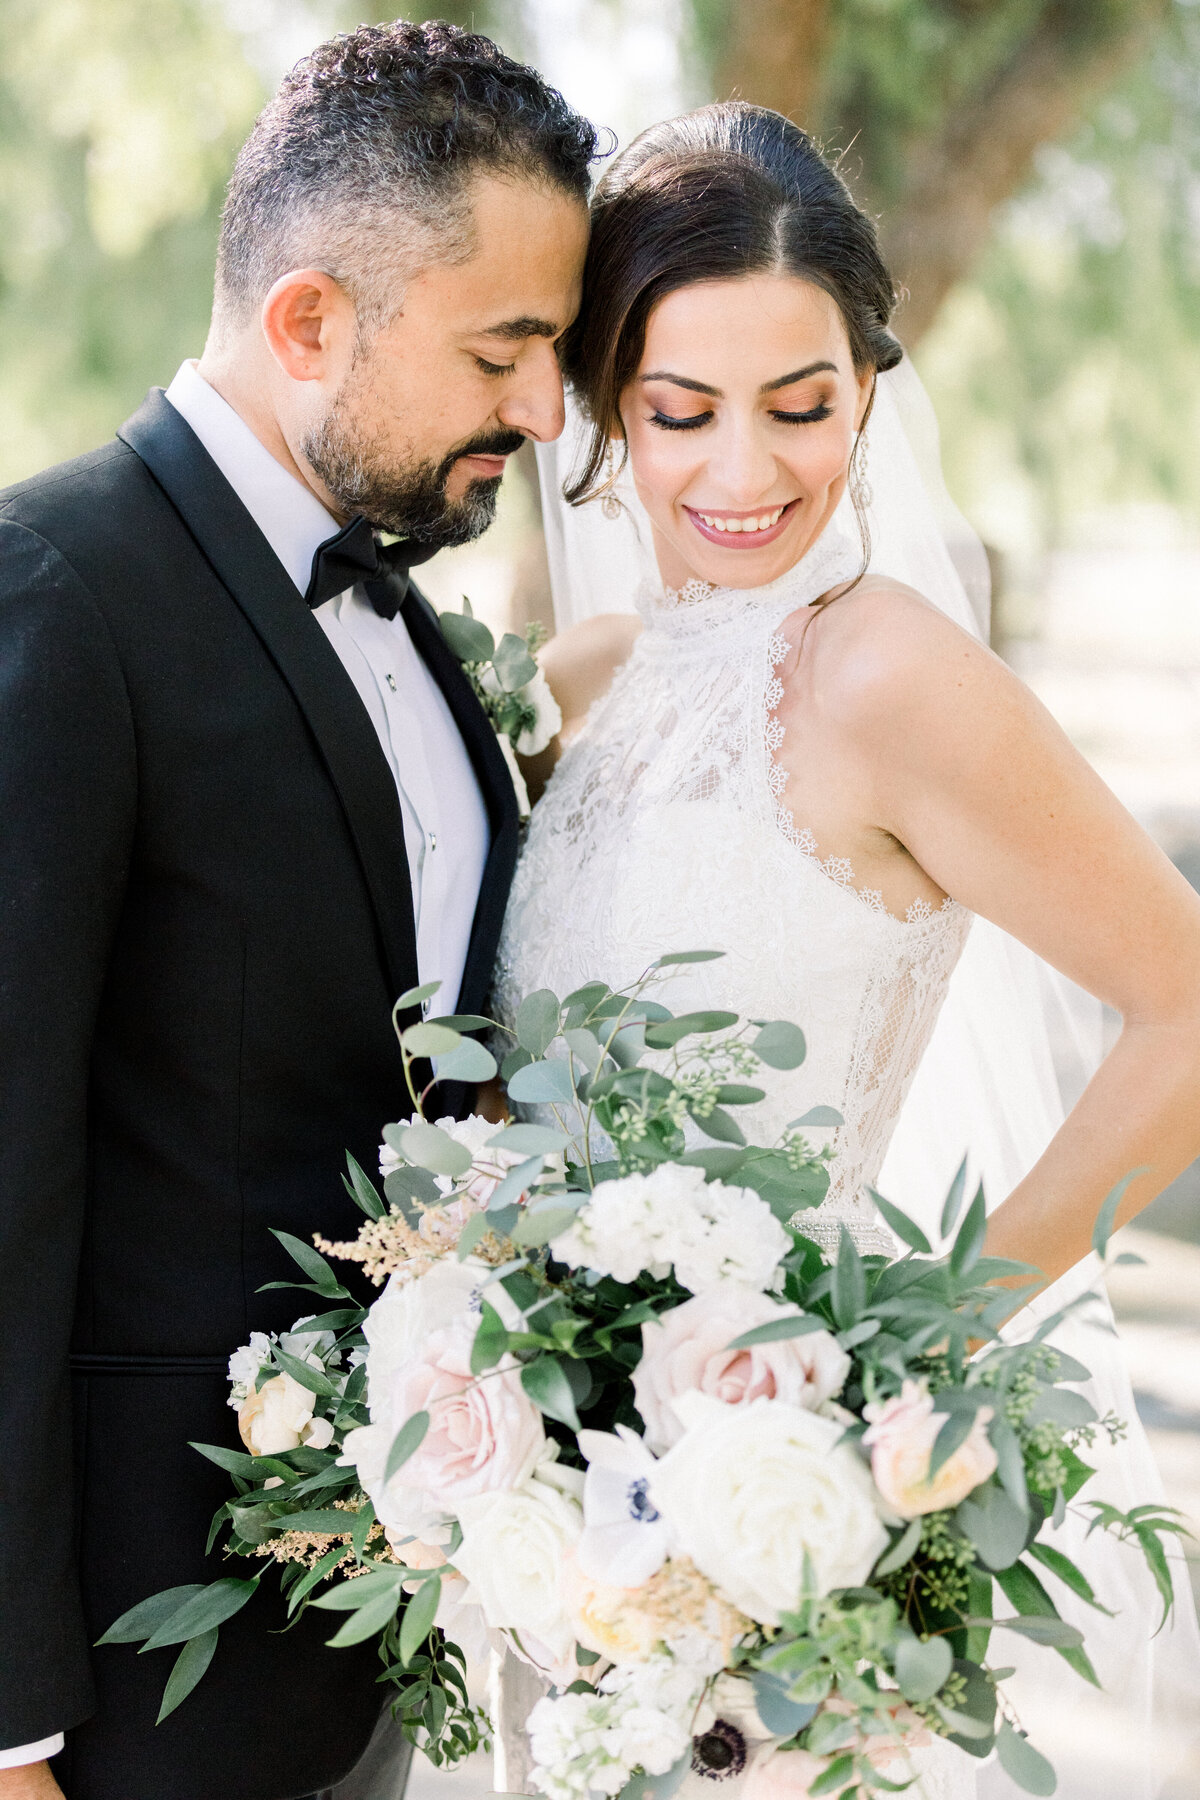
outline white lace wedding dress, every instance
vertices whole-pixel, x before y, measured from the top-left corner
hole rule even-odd
[[[815,1104],[840,1112],[829,1196],[804,1222],[804,1230],[832,1249],[844,1223],[864,1250],[894,1249],[864,1190],[875,1179],[970,926],[970,915],[952,900],[935,911],[923,902],[896,918],[842,860],[822,860],[804,819],[793,817],[777,753],[784,734],[776,713],[782,620],[858,570],[858,550],[832,527],[793,571],[766,588],[730,591],[693,583],[676,595],[646,586],[637,602],[645,625],[632,654],[565,754],[534,814],[514,884],[500,951],[496,996],[500,1017],[511,1017],[522,995],[545,986],[562,996],[590,978],[624,987],[665,951],[716,949],[724,958],[677,971],[657,992],[674,1011],[713,1007],[801,1024],[809,1054],[795,1073],[762,1072],[768,1099],[738,1113],[754,1141],[766,1143]],[[1099,1616],[1054,1583],[1059,1609],[1082,1628],[1105,1691],[1097,1695],[1050,1652],[1006,1635],[996,1654],[1020,1667],[1012,1689],[1025,1726],[1059,1769],[1059,1800],[1148,1800],[1161,1793],[1157,1766],[1174,1762],[1200,1689],[1200,1656],[1186,1573],[1173,1625],[1152,1641],[1157,1606],[1149,1579],[1130,1548],[1086,1533],[1086,1518],[1069,1516],[1056,1543],[1081,1564],[1116,1618]],[[1100,1374],[1084,1390],[1101,1415],[1111,1408],[1130,1423],[1128,1441],[1088,1452],[1099,1471],[1090,1488],[1121,1508],[1163,1496],[1118,1347],[1096,1327],[1070,1321],[1054,1338]],[[923,1800],[1016,1800],[1019,1791],[993,1762],[985,1768],[949,1744],[918,1754]],[[520,1725],[531,1701],[526,1670],[501,1683],[501,1736],[510,1792],[523,1787],[527,1763]]]
[[[829,1195],[819,1210],[804,1215],[804,1231],[832,1250],[845,1224],[863,1250],[893,1253],[895,1245],[863,1191],[878,1173],[901,1103],[934,1024],[971,916],[953,901],[936,910],[921,901],[899,919],[839,861],[822,861],[804,824],[789,813],[784,772],[775,757],[784,733],[774,710],[783,692],[774,670],[786,651],[777,629],[785,618],[858,571],[858,552],[831,530],[787,576],[764,588],[734,592],[691,582],[682,592],[640,596],[644,627],[630,658],[565,755],[535,813],[514,884],[501,948],[495,998],[500,1018],[509,1017],[525,992],[549,986],[561,997],[590,978],[625,987],[664,951],[720,949],[724,958],[677,972],[654,994],[675,1011],[714,1007],[802,1024],[809,1047],[797,1071],[754,1075],[769,1096],[738,1115],[752,1141],[771,1144],[788,1124],[818,1104],[840,1112]],[[918,1754],[924,1800],[971,1800],[974,1764],[948,1744]]]

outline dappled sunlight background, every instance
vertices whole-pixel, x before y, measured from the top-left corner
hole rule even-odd
[[[948,485],[989,546],[996,583],[994,643],[1193,882],[1200,886],[1200,5],[1194,0],[662,0],[496,0],[438,10],[491,31],[512,53],[531,59],[620,143],[655,118],[730,92],[784,108],[838,151],[852,189],[875,214],[908,296],[897,323],[940,413]],[[205,339],[221,190],[237,148],[278,76],[323,36],[389,11],[347,0],[0,0],[0,486],[100,442]],[[1200,1175],[1193,1169],[1125,1235],[1146,1261],[1120,1271],[1114,1288],[1141,1405],[1174,1499],[1200,1521]],[[532,457],[523,452],[505,485],[497,525],[484,539],[427,565],[421,583],[439,605],[461,606],[463,594],[497,628],[552,618]],[[415,1800],[488,1782],[473,1772],[417,1775]],[[1119,1745],[1101,1756],[1096,1800],[1121,1795]],[[1200,1793],[1200,1771],[1191,1771],[1177,1795]]]

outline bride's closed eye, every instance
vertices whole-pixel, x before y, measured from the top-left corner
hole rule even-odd
[[[662,429],[671,431],[694,430],[710,422],[714,415],[711,410],[681,418],[655,410],[649,422]],[[769,416],[777,422],[788,424],[809,424],[823,421],[831,416],[833,409],[829,403],[822,402],[812,408],[801,411],[788,411],[771,408]]]

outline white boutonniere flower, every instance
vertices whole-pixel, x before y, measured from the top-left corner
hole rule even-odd
[[[562,726],[562,714],[536,661],[536,653],[546,636],[544,627],[535,622],[527,626],[524,637],[505,632],[498,645],[488,627],[475,617],[465,595],[463,613],[444,612],[440,616],[442,631],[494,729],[515,787],[521,818],[529,816],[529,794],[516,755],[532,757],[545,750]]]

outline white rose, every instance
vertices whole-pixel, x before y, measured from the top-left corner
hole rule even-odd
[[[643,1356],[632,1375],[636,1403],[645,1425],[645,1442],[656,1454],[676,1443],[683,1431],[674,1403],[681,1395],[695,1389],[728,1405],[743,1406],[763,1397],[814,1409],[840,1391],[851,1368],[850,1358],[825,1330],[732,1351],[730,1342],[754,1327],[795,1315],[797,1310],[743,1284],[725,1281],[642,1326]]]
[[[535,711],[535,722],[520,733],[515,748],[521,756],[530,757],[542,753],[561,729],[563,721],[561,711],[540,668],[529,683],[519,691],[518,698]]]
[[[781,1611],[793,1609],[801,1599],[806,1556],[819,1594],[862,1583],[889,1540],[876,1510],[874,1483],[852,1447],[841,1443],[841,1425],[779,1400],[760,1399],[745,1407],[730,1407],[693,1391],[675,1402],[686,1432],[656,1465],[649,1495],[674,1528],[683,1550],[738,1609],[762,1623],[776,1625]]]
[[[575,1498],[536,1478],[519,1490],[481,1494],[463,1501],[457,1511],[464,1538],[453,1557],[454,1565],[466,1579],[491,1628],[511,1630],[525,1642],[527,1636],[537,1640],[555,1662],[566,1661],[574,1643],[565,1590],[566,1561],[582,1530],[582,1509]],[[524,1643],[532,1656],[536,1646]]]
[[[256,1392],[251,1392],[239,1408],[238,1424],[243,1443],[253,1456],[269,1456],[297,1448],[313,1419],[314,1396],[288,1373],[281,1373],[271,1378]]]

